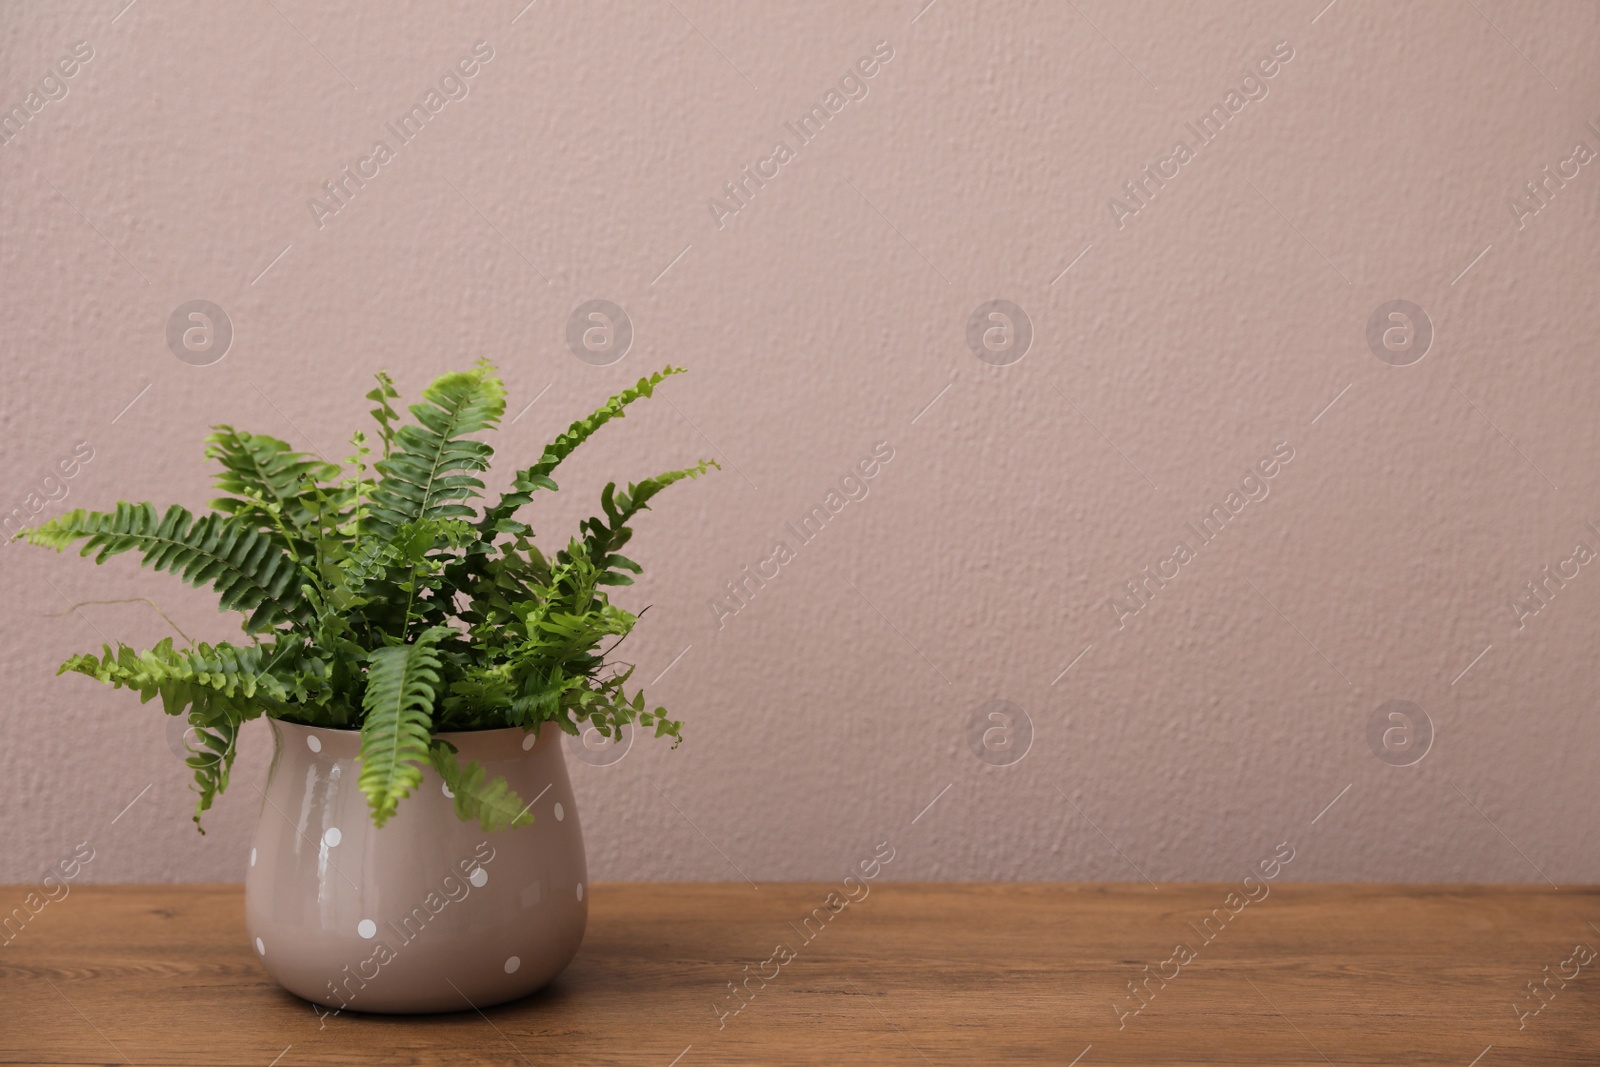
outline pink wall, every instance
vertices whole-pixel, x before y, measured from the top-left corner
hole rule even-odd
[[[706,0],[621,4],[199,3],[107,1],[5,8],[0,106],[21,105],[80,40],[93,52],[0,150],[6,382],[0,464],[6,509],[65,490],[41,515],[128,498],[203,505],[209,495],[201,439],[223,420],[339,456],[373,369],[387,367],[411,397],[429,377],[485,355],[501,365],[522,415],[497,442],[520,458],[626,382],[670,359],[693,371],[578,455],[538,528],[563,539],[605,482],[711,454],[725,471],[665,496],[634,542],[648,575],[626,602],[652,608],[628,647],[652,693],[688,723],[678,752],[642,741],[616,766],[573,766],[597,879],[827,879],[887,839],[898,878],[1221,880],[1289,840],[1292,878],[1591,882],[1600,876],[1600,795],[1593,788],[1600,568],[1583,564],[1536,615],[1513,608],[1526,583],[1600,541],[1595,270],[1600,164],[1578,162],[1600,147],[1600,16],[1592,3],[1428,2],[1004,3],[742,5]],[[155,709],[53,668],[108,635],[152,643],[165,628],[144,604],[68,606],[71,601],[151,596],[188,632],[221,638],[235,623],[165,577],[13,544],[1,550],[6,698],[0,708],[0,881],[24,881],[89,841],[92,880],[237,880],[269,751],[265,727],[250,730],[232,788],[197,836],[186,779]],[[867,487],[735,614],[711,602],[880,441],[894,452]],[[563,341],[572,310],[597,297],[625,307],[636,338],[616,365],[582,363]],[[168,349],[168,315],[196,298],[224,308],[235,332],[225,359],[192,367]],[[1034,336],[1021,361],[993,366],[968,348],[968,316],[994,298],[1024,309]],[[1402,699],[1424,708],[1435,735],[1421,762],[1368,743],[1374,712]],[[1368,318],[1396,299],[1421,306],[1433,336],[1396,356],[1367,342]],[[474,74],[408,144],[385,131],[480,42]],[[967,724],[996,699],[1027,712],[1032,748],[1008,765],[1003,732],[973,754]],[[786,129],[876,49],[879,60],[810,144]],[[307,205],[380,139],[393,154],[336,212]],[[708,206],[746,165],[779,169],[737,212]],[[1242,483],[1241,508],[1209,544],[1185,530]],[[1110,606],[1148,566],[1174,574],[1136,614]],[[1217,103],[1230,121],[1180,166],[1173,147]],[[1168,177],[1142,204],[1121,191],[1147,165]],[[45,479],[83,441],[93,454],[67,482]],[[1546,199],[1514,207],[1549,166]]]

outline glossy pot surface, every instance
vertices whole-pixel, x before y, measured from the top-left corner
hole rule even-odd
[[[442,735],[459,749],[459,762],[479,761],[490,779],[502,775],[535,817],[531,825],[491,833],[456,817],[452,798],[432,768],[381,830],[372,826],[366,798],[357,786],[360,733],[270,720],[276,746],[246,874],[246,927],[253,949],[274,979],[298,996],[336,1010],[395,1013],[470,1010],[522,997],[554,979],[576,955],[586,924],[584,847],[557,726],[548,723],[535,735],[516,728]]]

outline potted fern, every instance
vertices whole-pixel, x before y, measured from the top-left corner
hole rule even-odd
[[[221,610],[241,611],[246,641],[174,645],[170,637],[141,652],[123,645],[73,657],[60,667],[162,702],[166,714],[186,717],[197,797],[195,823],[226,786],[242,723],[265,715],[276,745],[246,874],[246,921],[252,946],[274,978],[294,993],[332,1009],[400,1012],[463,1009],[520,997],[552,979],[576,954],[586,920],[584,850],[558,736],[590,727],[610,738],[632,723],[678,742],[681,724],[626,689],[632,670],[607,656],[638,618],[609,600],[607,588],[628,585],[640,566],[620,553],[632,535],[629,523],[664,487],[706,473],[711,460],[601,492],[601,510],[551,558],[541,552],[520,512],[541,491],[554,491],[556,467],[592,434],[681,368],[667,367],[623,391],[555,439],[493,505],[474,509],[493,449],[475,436],[496,427],[505,409],[504,387],[488,363],[435,379],[403,423],[392,379],[380,372],[370,394],[376,434],[354,433],[347,468],[297,452],[280,440],[217,426],[206,454],[221,465],[210,514],[121,502],[110,512],[74,510],[17,536],[59,550],[78,541],[97,563],[136,550],[148,565],[219,593]]]

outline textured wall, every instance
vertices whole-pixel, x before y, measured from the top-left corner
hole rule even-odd
[[[597,879],[829,878],[889,840],[895,878],[1221,880],[1291,841],[1290,879],[1596,880],[1600,797],[1592,787],[1600,605],[1595,347],[1600,15],[1589,2],[971,3],[744,5],[708,0],[627,3],[103,3],[4,6],[0,106],[22,108],[0,148],[4,320],[3,506],[47,515],[124,498],[205,504],[205,428],[223,420],[340,457],[374,368],[390,368],[406,393],[482,355],[500,364],[514,395],[501,449],[528,458],[570,419],[669,359],[693,369],[574,458],[536,525],[562,540],[605,483],[711,454],[725,470],[664,497],[634,543],[649,572],[625,603],[651,609],[627,647],[651,693],[687,721],[679,751],[641,741],[617,764],[573,767]],[[168,631],[148,605],[75,602],[150,596],[189,634],[225,637],[235,619],[125,556],[105,568],[15,543],[0,550],[5,696],[0,709],[0,881],[28,880],[87,841],[91,880],[237,880],[270,747],[258,722],[203,839],[191,829],[187,780],[154,709],[53,668],[108,635],[149,643]],[[624,308],[635,336],[620,362],[581,361],[565,340],[573,310],[598,298]],[[232,325],[224,358],[168,344],[168,317],[190,300],[214,302]],[[786,530],[876,448],[887,460],[808,544]],[[746,565],[778,572],[740,606],[725,590]],[[419,102],[438,107],[407,141],[388,129]],[[816,105],[830,120],[806,143],[788,127]],[[1004,322],[969,318],[991,299],[1022,309]],[[1214,538],[1195,530],[1214,504],[1228,520]]]

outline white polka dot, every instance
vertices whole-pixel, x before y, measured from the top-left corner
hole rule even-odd
[[[252,867],[256,865],[257,859],[257,850],[253,847],[250,854],[250,866]]]
[[[520,968],[520,958],[516,956],[511,956],[505,961],[504,968],[507,974],[515,973]]]
[[[453,799],[455,795],[449,787],[447,783],[441,783],[441,788],[443,795],[447,798]]]
[[[342,833],[338,827],[331,827],[324,833],[324,842],[330,847],[334,847],[339,845],[342,839]]]
[[[360,936],[365,939],[371,939],[375,937],[377,930],[376,924],[371,919],[363,919],[358,924],[357,931]]]
[[[265,951],[264,944],[261,938],[257,937],[255,940],[255,945],[259,954],[265,956]]]
[[[315,753],[321,751],[321,741],[314,735],[307,735],[306,742],[309,749]]]
[[[564,811],[562,806],[558,801],[554,806],[554,814],[557,821],[562,821],[564,818]]]
[[[525,750],[530,750],[536,742],[537,736],[535,733],[527,733],[522,742],[522,748]]]
[[[576,890],[577,899],[582,902],[584,893],[584,888],[582,883],[578,883]]]
[[[472,870],[468,877],[471,884],[476,887],[482,887],[487,883],[488,879],[487,871],[481,867],[477,867]]]

